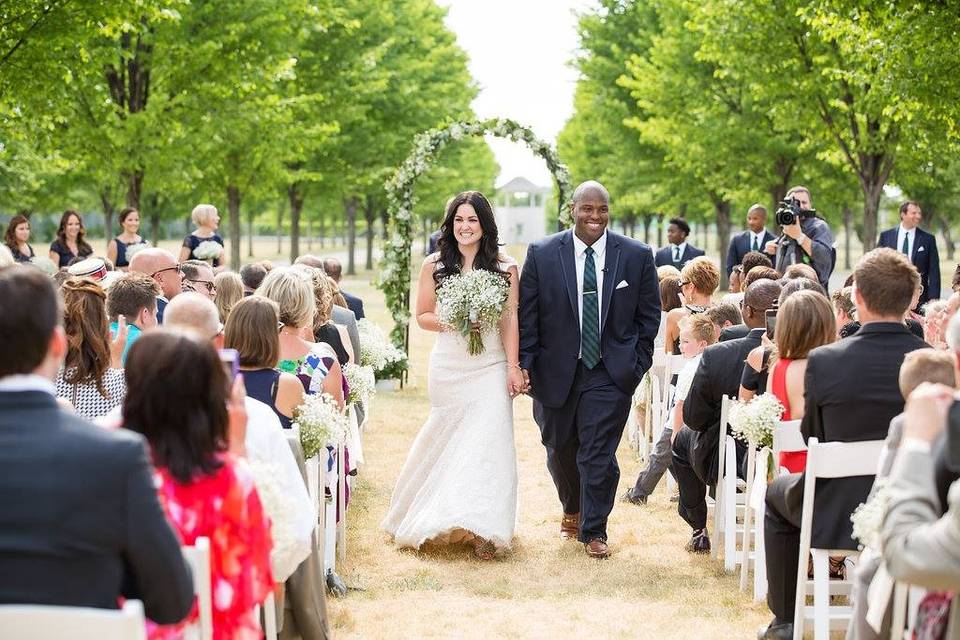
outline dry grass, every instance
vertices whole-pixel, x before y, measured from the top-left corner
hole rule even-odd
[[[691,557],[682,549],[690,533],[661,487],[644,508],[617,502],[608,527],[614,557],[602,563],[585,557],[580,544],[560,541],[557,534],[561,509],[545,464],[545,456],[527,397],[515,402],[515,427],[520,476],[519,525],[512,553],[490,564],[475,560],[468,549],[397,550],[379,527],[409,445],[427,415],[426,362],[434,337],[414,328],[411,337],[411,384],[401,392],[378,395],[372,420],[364,434],[366,465],[361,469],[348,518],[348,558],[341,572],[348,585],[355,588],[345,599],[328,603],[332,627],[337,637],[360,638],[612,637],[621,638],[748,638],[770,618],[765,607],[737,589],[737,581],[707,557]],[[369,277],[346,282],[344,287],[362,296],[371,319],[388,326],[382,295],[366,281]],[[625,445],[620,450],[621,494],[639,471],[635,455]]]

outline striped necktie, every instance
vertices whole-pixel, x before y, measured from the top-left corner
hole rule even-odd
[[[596,273],[594,257],[594,250],[588,246],[585,251],[585,263],[583,279],[581,331],[581,357],[584,364],[588,369],[593,369],[600,361],[598,297]]]
[[[910,257],[909,244],[909,232],[905,232],[903,242],[902,248],[902,252],[909,258]]]
[[[753,235],[752,251],[759,251],[759,242],[757,236]]]

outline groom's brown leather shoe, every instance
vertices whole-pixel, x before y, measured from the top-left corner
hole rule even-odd
[[[576,540],[578,536],[578,532],[580,516],[580,513],[570,514],[565,513],[562,518],[560,528],[560,537],[565,540]]]
[[[592,558],[603,559],[607,558],[610,554],[608,545],[604,540],[596,538],[591,540],[585,544],[585,551],[588,556]]]

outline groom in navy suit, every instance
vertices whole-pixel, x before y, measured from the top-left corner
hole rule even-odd
[[[918,202],[908,201],[902,204],[899,211],[901,222],[899,226],[885,231],[881,233],[877,246],[891,248],[907,255],[920,274],[920,280],[923,288],[918,303],[918,308],[923,306],[927,301],[940,299],[941,289],[939,257],[935,236],[919,228],[922,217],[922,212]]]
[[[653,342],[660,322],[659,292],[652,251],[647,245],[607,230],[610,195],[602,185],[591,180],[576,187],[572,207],[575,229],[558,233],[530,245],[520,281],[520,364],[534,400],[534,417],[539,426],[547,454],[547,466],[557,488],[564,513],[559,531],[564,539],[579,539],[589,557],[604,558],[609,555],[606,524],[614,503],[619,476],[616,453],[637,384],[652,363]]]

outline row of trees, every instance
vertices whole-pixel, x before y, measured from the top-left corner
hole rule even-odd
[[[385,180],[407,154],[415,133],[452,119],[472,119],[470,104],[477,90],[467,70],[466,57],[443,22],[444,12],[431,0],[396,0],[388,4],[356,0],[119,0],[7,0],[0,11],[0,212],[56,212],[70,206],[104,211],[109,229],[114,212],[123,206],[136,206],[150,223],[155,242],[161,219],[186,217],[195,202],[212,202],[225,210],[233,264],[240,263],[242,222],[269,208],[289,217],[292,257],[299,254],[301,224],[307,216],[322,236],[333,220],[346,219],[351,274],[358,226],[366,228],[369,268],[375,223],[386,223]],[[449,194],[467,187],[492,189],[498,168],[485,142],[472,139],[453,147],[418,189],[423,216],[436,221]]]
[[[960,86],[954,42],[960,26],[960,10],[953,3],[921,3],[905,0],[862,2],[854,0],[601,0],[597,9],[581,16],[575,113],[559,137],[559,149],[576,179],[595,177],[607,183],[616,197],[616,211],[630,227],[639,219],[648,226],[653,216],[679,214],[716,223],[721,247],[727,244],[733,216],[739,219],[751,202],[777,203],[794,182],[809,185],[820,214],[859,236],[865,249],[873,248],[878,234],[878,213],[884,186],[895,183],[908,196],[921,201],[928,223],[941,227],[952,250],[950,227],[960,209],[960,166],[956,160]]]

